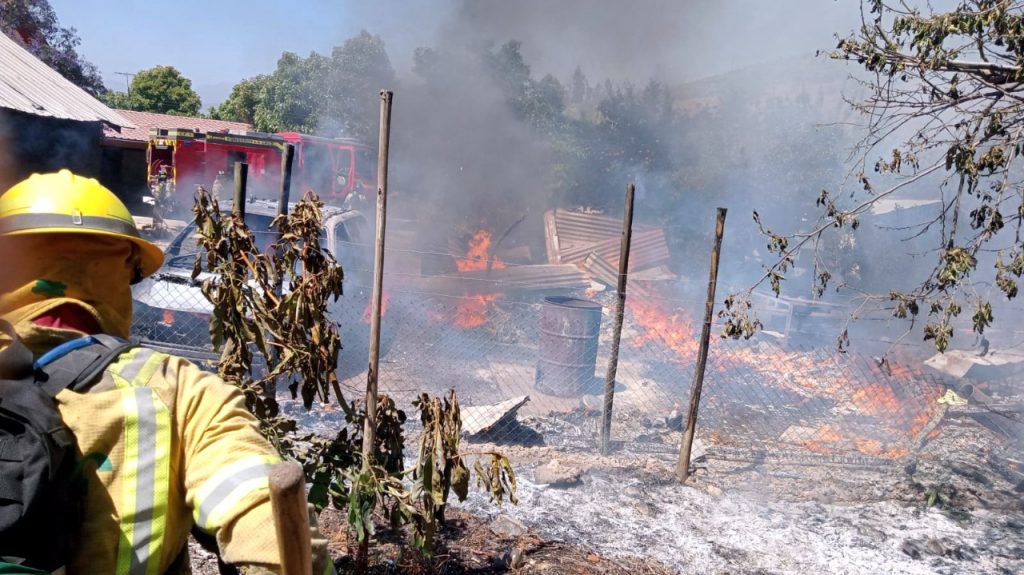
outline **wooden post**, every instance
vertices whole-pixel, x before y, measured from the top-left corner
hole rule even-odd
[[[309,517],[305,488],[305,478],[301,467],[295,462],[286,462],[272,466],[269,478],[270,493],[283,575],[312,575],[312,554]]]
[[[233,212],[244,220],[245,218],[245,208],[247,189],[247,175],[248,167],[247,163],[241,162],[235,162],[234,166],[233,197]]]
[[[288,213],[288,205],[290,198],[290,191],[293,167],[293,161],[295,149],[294,145],[289,143],[284,145],[282,149],[281,166],[281,175],[278,200],[278,206],[277,215],[284,215]]]
[[[629,255],[630,250],[635,186],[632,182],[627,185],[626,199],[620,250],[616,306],[614,320],[612,348],[605,380],[602,416],[601,439],[601,454],[608,455],[610,448],[610,434],[615,385],[626,296]]]
[[[720,251],[727,211],[726,208],[718,208],[714,244],[712,251],[706,305],[698,358],[691,390],[689,407],[686,426],[680,448],[680,454],[676,470],[676,477],[681,482],[685,482],[689,476],[689,468],[692,445],[694,439],[700,399],[708,354],[710,331],[713,318],[713,310],[717,279]]]
[[[281,149],[282,153],[281,160],[281,175],[278,199],[277,216],[287,216],[289,210],[290,190],[292,175],[292,171],[295,148],[293,144],[287,143]],[[264,386],[264,395],[271,405],[276,405],[275,400],[277,391],[276,378],[266,382]],[[276,346],[271,349],[270,363],[275,366],[279,364],[280,352]],[[282,294],[282,279],[278,278],[274,286],[274,292],[279,298]],[[279,243],[283,235],[278,232],[276,239]],[[276,254],[281,255],[280,249]]]
[[[372,462],[375,442],[381,312],[385,237],[389,142],[393,91],[383,89],[380,94],[380,125],[378,159],[375,256],[374,267],[374,279],[371,303],[370,331],[368,377],[366,392],[366,416],[364,424],[363,447],[363,468],[367,469]]]

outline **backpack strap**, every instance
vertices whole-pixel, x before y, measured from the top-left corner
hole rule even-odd
[[[66,387],[76,391],[82,391],[123,353],[136,345],[121,339],[105,335],[91,335],[66,342],[52,349],[35,361],[34,365],[37,375],[42,375],[38,379],[41,389],[54,396]]]
[[[11,338],[11,343],[0,352],[0,379],[20,380],[25,379],[31,379],[33,374],[33,366],[32,353],[22,341],[10,323],[4,320],[0,320],[0,331]]]

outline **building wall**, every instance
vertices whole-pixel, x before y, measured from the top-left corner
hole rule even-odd
[[[37,172],[50,172],[67,168],[81,175],[99,178],[101,169],[101,158],[102,124],[98,122],[79,122],[31,115],[0,108],[0,191],[4,191],[15,183]]]
[[[139,214],[148,213],[149,207],[142,202],[142,197],[149,194],[147,179],[146,149],[137,147],[124,147],[106,144],[102,148],[102,166],[100,176],[100,181],[117,195],[129,208],[134,213]]]

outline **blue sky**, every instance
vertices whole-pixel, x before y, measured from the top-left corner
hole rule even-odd
[[[513,38],[523,42],[523,53],[537,76],[550,71],[565,82],[579,63],[594,81],[627,79],[642,84],[655,75],[671,84],[783,58],[812,57],[816,49],[833,49],[835,33],[847,34],[858,22],[858,0],[517,0],[164,0],[159,2],[135,0],[49,0],[62,24],[76,28],[82,41],[79,51],[99,68],[108,87],[124,91],[127,79],[117,72],[131,73],[157,65],[173,65],[192,81],[206,108],[222,100],[238,80],[271,71],[282,52],[290,51],[305,55],[314,50],[325,54],[363,28],[384,38],[393,64],[400,76],[409,70],[414,47],[434,46],[450,37],[476,37],[502,43]]]
[[[120,0],[50,0],[62,25],[76,28],[81,39],[80,52],[99,68],[108,87],[124,91],[126,78],[116,72],[133,72],[157,65],[173,65],[189,78],[202,97],[204,108],[225,97],[237,80],[272,70],[281,52],[290,51],[305,55],[314,50],[323,53],[365,28],[386,38],[394,66],[399,69],[408,68],[412,50],[417,46],[430,43],[436,31],[426,26],[405,26],[399,31],[396,27],[424,12],[436,16],[446,3],[433,3],[427,0],[354,0],[300,0],[290,1],[244,0],[173,0],[161,2]],[[392,16],[399,6],[406,18],[399,20]]]

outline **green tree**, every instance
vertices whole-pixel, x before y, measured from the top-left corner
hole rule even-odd
[[[1019,278],[1024,272],[1024,244],[1019,240],[1024,213],[1024,187],[1019,176],[1024,135],[1024,2],[1011,0],[961,0],[950,9],[937,11],[927,2],[862,1],[863,25],[851,36],[842,38],[830,57],[859,64],[868,72],[862,88],[867,95],[854,105],[867,121],[868,129],[855,170],[856,189],[822,191],[816,201],[822,212],[813,228],[785,235],[763,228],[778,259],[766,270],[761,280],[770,282],[776,293],[803,248],[819,245],[824,234],[857,230],[862,218],[880,201],[908,195],[936,201],[934,212],[903,234],[928,238],[930,263],[922,268],[904,267],[890,282],[909,278],[912,285],[865,297],[868,303],[878,303],[896,317],[910,321],[907,332],[912,334],[923,317],[922,335],[941,351],[947,348],[956,327],[969,327],[980,335],[997,317],[999,303],[1017,296]],[[835,274],[815,257],[815,292],[822,294]],[[737,334],[751,326],[740,317],[726,328]],[[895,258],[894,250],[872,255],[878,258]]]
[[[243,80],[234,86],[228,98],[220,104],[210,108],[208,115],[213,119],[243,122],[254,125],[257,108],[262,101],[264,90],[269,78],[263,74],[252,78]]]
[[[201,105],[200,97],[192,88],[191,81],[185,77],[173,66],[157,66],[137,73],[133,78],[128,93],[110,92],[104,94],[103,100],[112,107],[184,116],[199,116]]]
[[[314,52],[305,59],[291,52],[285,52],[278,61],[275,71],[260,82],[259,101],[254,107],[253,122],[257,130],[268,132],[287,131],[314,132],[319,124],[320,110],[323,101],[322,92],[322,79],[327,67],[328,62],[326,58]]]
[[[345,136],[358,138],[372,144],[376,141],[378,131],[379,91],[384,88],[393,88],[396,80],[384,42],[380,37],[363,30],[358,35],[348,39],[340,46],[334,48],[331,55],[324,90],[325,98],[321,113],[322,123],[318,131],[328,136]]]
[[[106,90],[95,66],[83,58],[77,51],[80,41],[75,29],[61,26],[53,9],[48,0],[0,0],[0,30],[23,46],[30,52],[66,78],[91,94],[98,95]]]
[[[132,109],[133,105],[128,93],[124,92],[108,91],[101,94],[98,98],[102,101],[109,107],[117,109]]]

